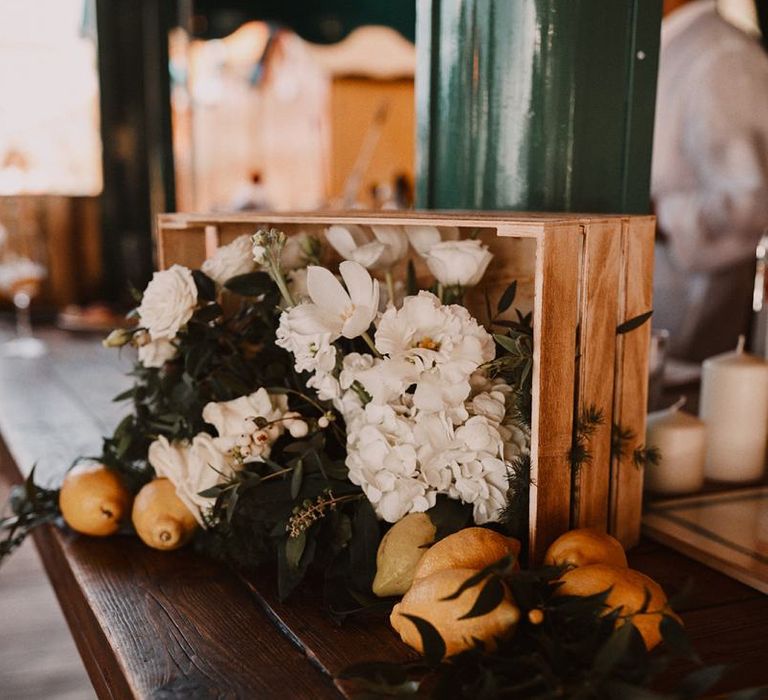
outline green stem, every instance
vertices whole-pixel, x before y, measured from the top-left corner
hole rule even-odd
[[[389,302],[394,308],[395,304],[395,288],[393,276],[391,270],[387,270],[385,276],[388,294],[389,299],[388,300]]]
[[[381,353],[377,350],[373,341],[367,331],[364,331],[361,336],[366,343],[369,347],[374,355],[378,358],[382,358]]]
[[[441,303],[443,302],[444,295],[444,291],[443,286],[439,281],[437,284],[437,295]]]
[[[288,306],[288,308],[294,307],[296,305],[294,300],[287,285],[287,283],[280,267],[279,263],[278,263],[271,266],[271,275],[277,286],[284,300]]]

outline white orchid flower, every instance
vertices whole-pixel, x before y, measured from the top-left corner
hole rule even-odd
[[[325,235],[330,245],[345,259],[356,262],[370,270],[389,270],[406,256],[408,251],[408,239],[402,227],[385,225],[375,225],[370,227],[370,233],[358,225],[349,225],[345,226],[335,225],[328,228]]]
[[[307,309],[314,317],[315,321],[327,332],[336,337],[356,338],[366,332],[378,312],[379,296],[379,285],[362,265],[353,261],[343,261],[339,267],[346,289],[327,268],[316,266],[309,266],[307,276],[307,288],[312,304]]]

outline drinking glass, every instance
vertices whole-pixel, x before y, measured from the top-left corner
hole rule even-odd
[[[11,300],[14,304],[16,320],[16,334],[14,338],[2,344],[0,352],[8,357],[32,358],[39,357],[47,352],[46,344],[34,335],[31,318],[31,302],[39,293],[46,274],[46,267],[42,262],[41,245],[34,228],[25,226],[21,221],[16,221],[17,225],[7,228],[0,224],[0,294]]]

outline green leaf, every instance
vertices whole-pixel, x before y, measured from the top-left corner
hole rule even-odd
[[[273,283],[267,272],[259,271],[236,276],[227,281],[224,286],[230,291],[243,296],[255,297],[272,291],[273,287]]]
[[[504,599],[506,591],[501,579],[496,576],[491,576],[484,584],[471,609],[465,614],[457,619],[462,620],[482,616],[496,609]]]
[[[508,555],[486,567],[464,581],[454,593],[440,600],[448,601],[456,599],[462,595],[465,591],[481,582],[487,577],[493,574],[502,573],[506,571],[513,565],[515,559],[512,555]]]
[[[126,400],[134,396],[135,388],[131,386],[131,388],[119,394],[112,399],[113,402],[118,402]]]
[[[653,315],[653,309],[626,321],[619,325],[616,330],[617,334],[626,334],[644,325]]]
[[[298,570],[300,561],[306,545],[306,532],[303,532],[296,537],[290,537],[286,540],[285,549],[285,554],[287,563],[290,569]]]
[[[682,679],[678,687],[678,692],[685,698],[696,698],[700,697],[715,685],[722,677],[726,669],[726,665],[715,665],[702,668],[692,672]]]
[[[594,660],[593,668],[596,673],[606,676],[610,674],[616,666],[622,662],[629,648],[633,633],[635,630],[633,625],[626,623],[615,630],[597,653]]]
[[[508,336],[499,334],[492,334],[497,343],[503,348],[509,352],[514,353],[518,352],[518,347],[516,341]]]
[[[678,620],[669,615],[664,615],[660,625],[660,630],[664,643],[670,650],[675,655],[697,663],[701,663],[701,659],[692,646],[685,630]]]
[[[421,637],[423,648],[425,661],[431,666],[435,666],[439,664],[445,656],[446,650],[446,644],[437,630],[433,625],[426,620],[418,616],[400,613],[404,617],[413,623],[416,627]]]
[[[438,495],[435,505],[426,512],[436,529],[436,540],[442,539],[468,526],[472,517],[472,507],[457,500],[449,498],[443,495]]]
[[[301,489],[304,471],[303,464],[303,460],[299,459],[296,464],[292,473],[290,491],[292,499],[296,499]]]
[[[209,323],[219,318],[222,314],[222,307],[216,303],[210,303],[197,311],[196,311],[193,317],[194,320],[200,323]]]
[[[206,301],[214,301],[216,297],[216,289],[215,282],[203,272],[200,270],[193,270],[192,274],[197,290],[199,299]]]
[[[497,307],[497,314],[501,314],[509,308],[515,300],[517,289],[517,281],[515,280],[506,289],[499,300]]]

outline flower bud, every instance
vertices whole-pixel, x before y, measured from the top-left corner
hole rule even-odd
[[[130,342],[133,336],[133,331],[126,329],[115,329],[102,341],[102,345],[107,348],[112,348],[121,347]]]
[[[308,433],[308,425],[305,421],[297,420],[292,422],[289,428],[289,431],[292,437],[297,438],[305,437]]]

